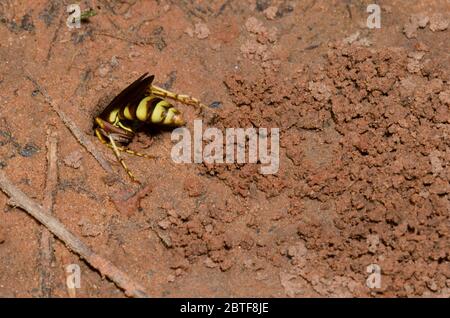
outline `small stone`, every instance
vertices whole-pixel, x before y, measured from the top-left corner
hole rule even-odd
[[[307,250],[304,244],[305,243],[300,242],[295,245],[292,245],[288,247],[287,251],[287,255],[291,258],[300,258],[307,254]]]
[[[437,178],[436,181],[434,181],[430,188],[430,192],[434,194],[441,195],[442,195],[446,194],[450,192],[450,186],[448,181]]]
[[[169,220],[169,218],[168,220],[167,218],[163,220],[158,223],[158,226],[165,230],[166,230],[170,227],[171,223]]]
[[[175,274],[177,277],[182,275],[183,273],[183,269],[179,268],[178,267],[175,271]]]
[[[406,23],[403,29],[403,32],[408,39],[409,39],[417,37],[417,27],[411,23]]]
[[[82,153],[79,151],[73,151],[63,159],[64,164],[75,169],[78,169],[81,165],[81,161],[83,157]]]
[[[429,17],[424,15],[425,14],[416,14],[418,15],[413,15],[412,18],[413,23],[417,25],[417,26],[421,28],[425,28],[429,21],[430,21]]]
[[[256,274],[255,279],[259,281],[266,280],[268,278],[268,274],[265,272],[261,270],[258,270]]]
[[[171,283],[175,281],[175,276],[173,274],[169,274],[171,275],[168,275],[167,280],[170,284]]]
[[[267,8],[264,12],[265,15],[268,20],[274,20],[276,17],[278,10],[278,8],[274,6],[271,6]]]
[[[138,57],[141,55],[139,52],[133,51],[129,53],[129,57],[130,59]]]
[[[200,39],[206,39],[210,35],[210,31],[207,25],[203,23],[196,23],[195,26],[194,32],[197,38]]]
[[[256,34],[266,33],[266,29],[263,24],[263,23],[254,17],[249,17],[251,18],[248,18],[245,24],[245,26],[248,32]]]
[[[206,226],[205,224],[205,228],[204,226],[206,232],[209,233],[211,233],[213,231],[213,227],[212,224],[207,224]]]
[[[216,101],[212,102],[209,106],[211,108],[215,108],[213,109],[220,108],[222,106],[222,102],[218,101]]]
[[[189,177],[185,180],[184,185],[184,190],[187,191],[189,196],[192,197],[196,197],[200,196],[205,193],[205,187],[203,183],[197,178],[193,177]]]
[[[110,72],[110,68],[109,65],[105,64],[103,64],[99,67],[98,72],[98,73],[100,77],[104,77]]]
[[[316,82],[310,81],[308,84],[308,88],[311,92],[314,98],[319,101],[327,101],[331,96],[331,89],[325,83],[321,82]]]
[[[296,250],[295,246],[290,246],[287,251],[287,255],[290,257],[294,257],[296,254]]]
[[[21,156],[26,157],[30,157],[34,155],[39,149],[37,146],[32,143],[28,143],[23,147],[22,148],[19,152]]]
[[[440,92],[439,97],[440,101],[445,104],[450,105],[450,90],[446,90],[448,91],[444,91]]]
[[[212,43],[211,45],[211,49],[213,49],[215,51],[219,51],[222,47],[220,43]]]
[[[156,233],[166,248],[171,248],[172,246],[172,242],[170,236],[166,232],[159,230],[155,232]]]
[[[430,30],[434,32],[439,31],[443,31],[447,29],[449,25],[449,19],[445,18],[442,14],[438,13],[433,15],[432,15],[430,19]]]
[[[414,289],[412,285],[407,283],[406,285],[405,283],[404,289],[407,294],[408,295],[412,295],[414,293]]]
[[[429,281],[426,283],[428,288],[432,291],[434,292],[438,291],[438,286],[434,280],[430,281]]]
[[[360,36],[360,32],[358,31],[356,32],[345,38],[344,38],[343,42],[347,44],[351,44],[356,41],[359,37]]]
[[[132,10],[128,10],[123,16],[123,18],[127,20],[131,19],[133,15],[132,14]]]
[[[361,38],[361,39],[357,41],[358,45],[359,45],[363,46],[368,47],[372,45],[372,43],[369,39],[365,37],[366,38]]]
[[[253,259],[249,258],[246,259],[242,262],[244,263],[242,263],[245,269],[250,269],[254,268],[255,264],[255,261]]]
[[[436,150],[435,150],[430,153],[429,157],[432,168],[433,175],[437,175],[443,170],[442,163],[439,157],[440,156],[440,152]]]
[[[111,67],[115,68],[116,67],[119,65],[119,60],[118,62],[117,56],[113,56],[111,59],[110,63]]]
[[[429,20],[429,18],[423,14],[415,14],[410,17],[408,23],[405,24],[403,31],[405,35],[408,39],[414,38],[417,36],[417,32],[416,32],[418,28],[423,28],[428,24]]]
[[[182,271],[186,271],[190,266],[190,264],[188,260],[180,255],[174,254],[174,256],[172,259],[172,264],[171,262],[170,268],[175,270],[177,269],[181,269]]]
[[[208,268],[214,268],[218,266],[218,264],[214,262],[211,258],[207,257],[204,262],[204,265]]]
[[[190,37],[192,38],[194,35],[194,30],[190,27],[188,27],[184,32]]]
[[[412,74],[420,72],[421,68],[421,64],[416,60],[410,60],[408,64],[407,65],[407,70]]]
[[[409,54],[408,52],[408,57],[412,58],[419,61],[420,60],[424,57],[425,53],[423,52],[410,52]]]
[[[232,267],[234,263],[234,259],[229,257],[230,258],[227,258],[221,262],[220,267],[221,271],[225,272],[226,271],[227,271]]]
[[[172,217],[177,218],[178,216],[178,214],[176,210],[174,209],[168,209],[167,212],[168,215]]]

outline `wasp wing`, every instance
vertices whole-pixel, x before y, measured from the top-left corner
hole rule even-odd
[[[148,73],[145,73],[116,96],[102,112],[99,117],[104,119],[108,117],[110,112],[115,109],[127,106],[128,105],[133,105],[140,102],[149,92],[149,88],[154,79],[154,75],[148,76]]]

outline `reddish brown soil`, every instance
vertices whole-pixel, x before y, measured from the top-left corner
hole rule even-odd
[[[214,1],[82,1],[82,8],[94,7],[98,14],[76,31],[65,27],[67,1],[8,1],[0,3],[0,167],[15,184],[36,201],[43,202],[47,166],[45,145],[47,126],[58,132],[59,181],[53,210],[57,218],[91,247],[146,287],[151,296],[175,297],[258,296],[274,297],[325,296],[350,297],[375,296],[450,297],[450,199],[450,116],[449,27],[450,6],[447,1],[382,1],[382,29],[370,30],[365,27],[367,1],[284,0]],[[91,122],[99,106],[147,70],[156,75],[156,84],[198,97],[207,103],[220,102],[218,117],[181,105],[191,131],[195,118],[212,127],[280,127],[280,169],[276,175],[261,175],[256,164],[224,165],[189,164],[177,165],[170,158],[170,131],[136,138],[130,147],[161,157],[155,160],[126,156],[127,164],[147,186],[141,189],[129,181],[109,150],[94,139]],[[7,204],[7,196],[0,194],[0,296],[42,297],[40,278],[43,273],[39,243],[42,227],[24,212]],[[78,297],[123,297],[120,290],[56,241],[51,269],[50,294],[54,297],[67,297],[65,266],[73,263],[81,265],[82,285]],[[110,181],[98,163],[76,140],[27,78],[27,71],[44,87],[54,100],[109,159],[124,181]],[[368,265],[377,264],[381,269],[382,288],[370,289],[366,285]],[[415,13],[431,18],[424,28],[419,27]]]

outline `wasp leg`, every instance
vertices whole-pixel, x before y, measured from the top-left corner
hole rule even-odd
[[[133,155],[150,159],[155,159],[160,157],[158,156],[147,154],[140,153],[125,147],[116,145],[116,149],[119,151],[127,153]],[[105,135],[107,137],[109,136],[107,134],[103,132],[99,132],[99,128],[98,127],[95,131],[95,132],[98,138],[101,142],[107,146],[112,149],[113,148],[109,140],[105,139]]]
[[[116,142],[122,143],[126,143],[130,142],[133,138],[134,137],[134,133],[129,129],[125,129],[114,125],[96,116],[95,121],[99,128],[99,131],[96,131],[97,137],[101,140],[102,138],[97,134],[99,133],[103,134],[104,137],[108,137],[109,133],[114,133],[116,138],[115,139]]]
[[[120,151],[133,155],[150,159],[155,159],[160,157],[153,155],[145,154],[129,149],[125,147],[119,147],[115,147]],[[108,144],[108,146],[112,148],[112,146]]]
[[[151,93],[156,96],[163,98],[169,98],[180,102],[187,105],[195,106],[203,108],[207,110],[211,111],[212,109],[202,103],[197,99],[188,95],[184,95],[178,94],[171,92],[159,87],[152,85],[151,88]]]
[[[95,128],[95,133],[98,138],[102,143],[106,145],[112,149],[116,157],[122,166],[133,181],[136,182],[140,183],[134,176],[121,157],[118,151],[125,151],[129,150],[123,147],[119,147],[115,144],[114,140],[114,136],[118,135],[113,133],[109,134],[102,128]]]
[[[113,134],[109,134],[108,136],[110,143],[112,149],[118,160],[129,176],[132,180],[132,181],[136,182],[140,184],[140,181],[136,179],[132,172],[131,171],[127,166],[124,161],[121,157],[118,149],[115,143]]]
[[[95,129],[95,133],[99,140],[104,144],[111,148],[113,147],[107,138],[109,134],[114,133],[115,141],[121,143],[127,143],[131,141],[134,137],[134,133],[123,129],[124,128],[117,127],[107,122],[102,119],[97,117],[96,120],[97,124],[101,127]],[[151,159],[158,158],[158,156],[151,155],[147,154],[144,154],[134,151],[122,146],[116,146],[117,150],[128,153],[129,154],[147,158]]]

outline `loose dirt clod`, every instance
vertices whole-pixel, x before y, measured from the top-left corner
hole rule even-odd
[[[425,28],[428,23],[431,19],[429,17],[423,14],[414,14],[416,15],[412,15],[409,19],[409,23],[405,24],[403,31],[407,38],[409,39],[417,37],[417,29],[421,28]]]
[[[443,31],[447,29],[449,25],[450,21],[450,19],[442,14],[440,13],[439,13],[432,15],[430,18],[430,30],[434,32],[439,31]]]
[[[140,207],[140,203],[142,199],[148,195],[152,191],[152,187],[150,185],[146,185],[134,193],[127,192],[116,194],[112,199],[112,201],[116,207],[118,211],[125,215],[130,216],[139,211]]]
[[[194,33],[197,38],[203,40],[201,39],[206,39],[210,35],[210,31],[207,25],[203,23],[197,23],[196,25],[195,23]]]
[[[74,151],[70,153],[70,154],[63,158],[63,160],[64,164],[75,169],[76,169],[80,168],[83,156],[81,152],[79,151]]]
[[[187,194],[191,197],[197,197],[201,195],[205,192],[205,188],[203,183],[202,182],[199,178],[194,177],[190,177],[185,180],[184,185],[184,189],[189,193]]]

